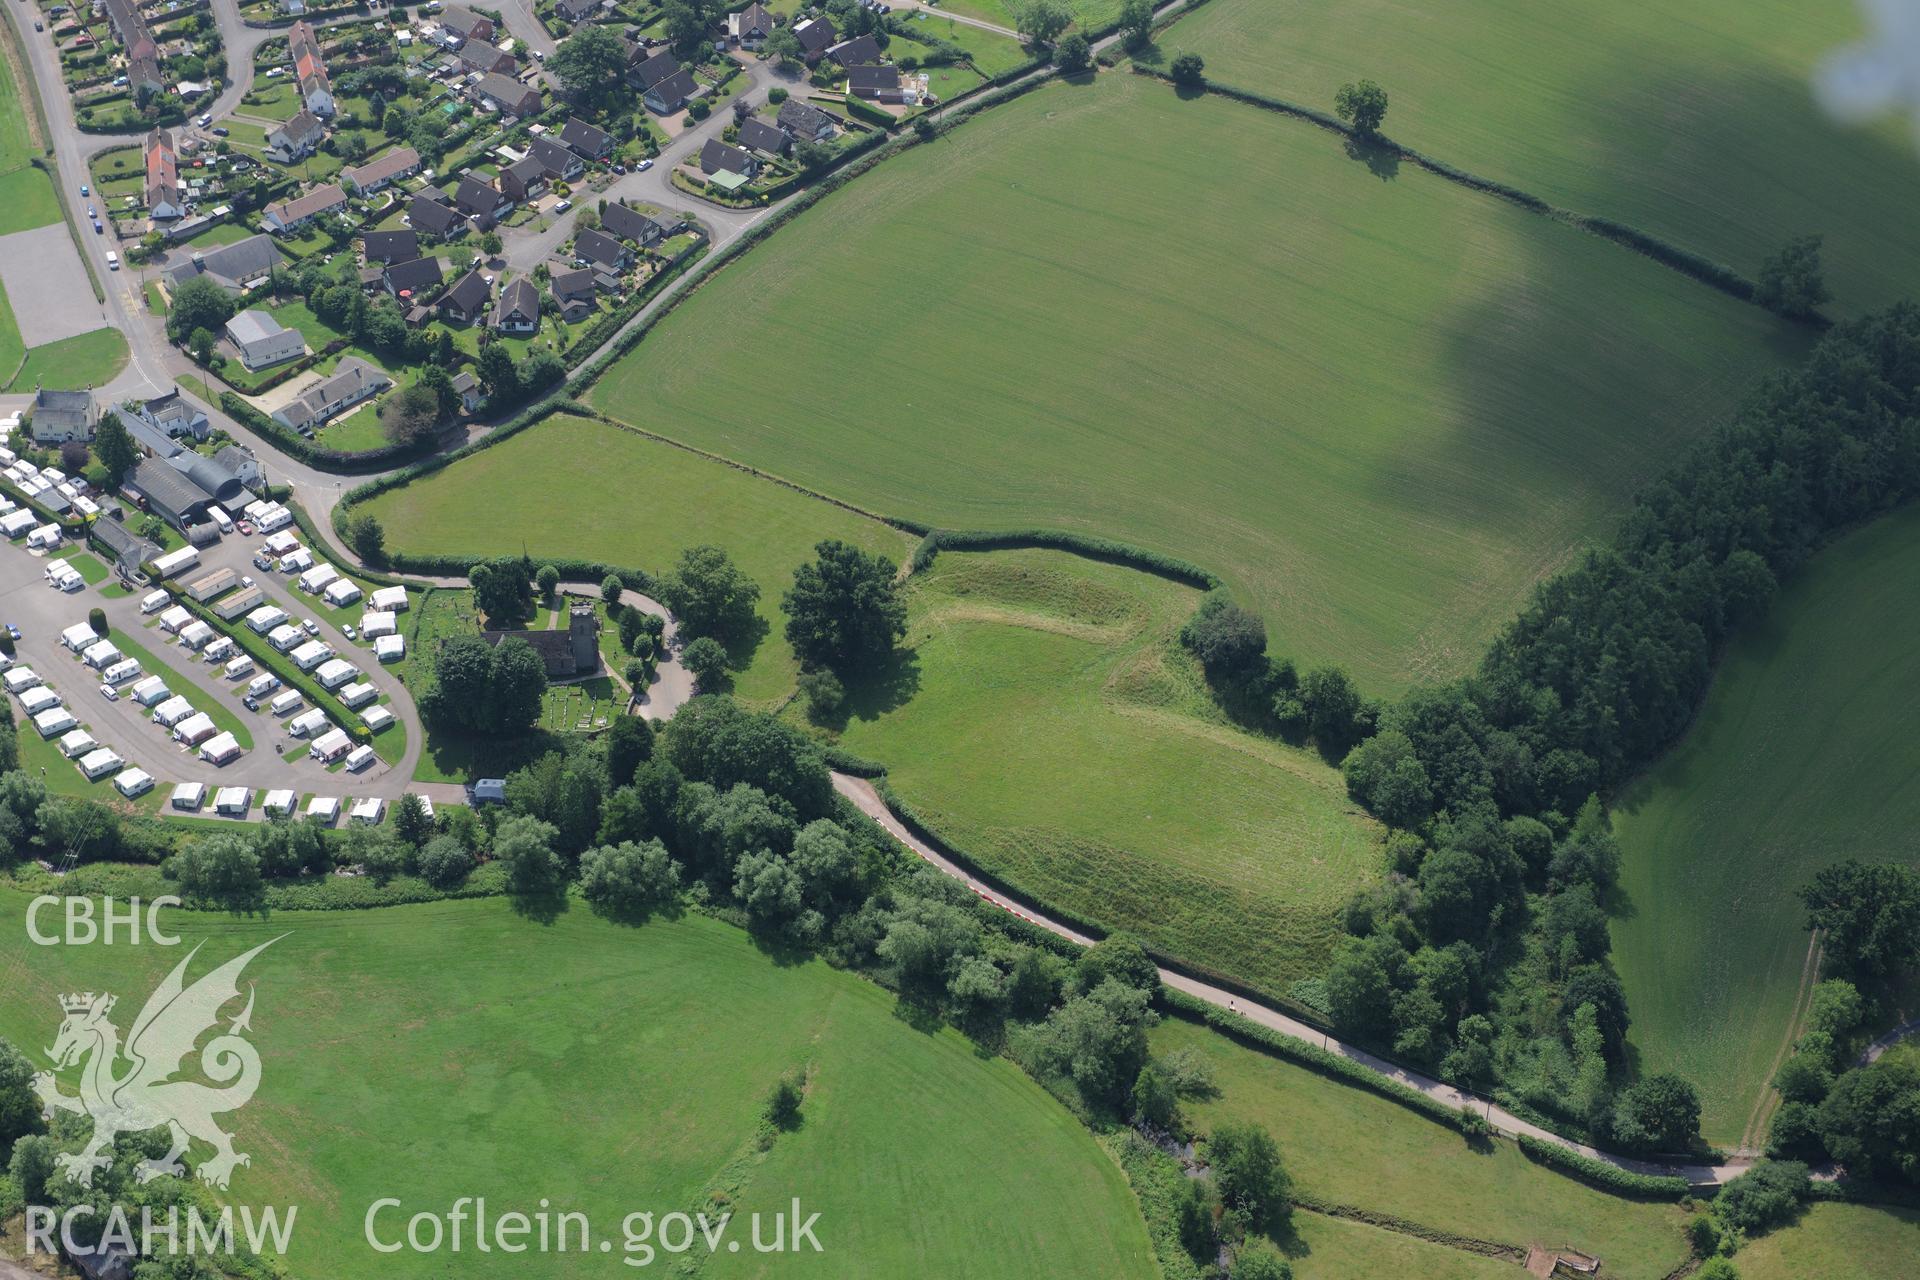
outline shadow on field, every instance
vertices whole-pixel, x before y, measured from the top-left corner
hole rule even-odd
[[[867,677],[848,679],[846,696],[837,712],[816,722],[837,732],[845,729],[853,719],[868,721],[876,720],[910,702],[920,689],[921,673],[917,650],[896,646],[884,666]]]
[[[509,894],[509,900],[512,911],[517,915],[536,923],[550,925],[556,922],[569,908],[569,900],[565,892],[532,894]]]
[[[756,613],[752,617],[743,634],[732,637],[725,644],[730,671],[744,671],[749,668],[759,647],[771,630],[771,624],[763,617]]]
[[[1384,182],[1392,181],[1398,177],[1401,161],[1399,153],[1392,148],[1376,142],[1350,138],[1345,141],[1344,150],[1348,158],[1365,164],[1370,173]]]

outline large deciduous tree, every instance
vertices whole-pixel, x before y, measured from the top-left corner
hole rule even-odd
[[[817,559],[796,569],[793,586],[782,598],[788,618],[785,635],[803,663],[847,672],[868,669],[883,661],[906,630],[906,609],[900,597],[894,564],[884,557],[868,553],[840,540],[826,540],[816,545]]]

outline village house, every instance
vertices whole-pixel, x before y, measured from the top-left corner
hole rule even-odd
[[[833,46],[827,50],[826,56],[843,68],[878,63],[883,55],[876,38],[871,35],[862,35]]]
[[[286,235],[297,230],[317,218],[343,212],[346,206],[346,197],[341,188],[334,184],[325,184],[300,197],[268,206],[263,215],[263,223],[271,231]]]
[[[364,195],[379,191],[394,182],[411,176],[419,170],[421,162],[417,150],[411,147],[398,147],[361,166],[350,166],[342,169],[341,178],[352,183],[355,190]]]
[[[703,173],[710,175],[730,173],[749,180],[758,173],[761,162],[748,152],[715,139],[709,139],[703,144],[699,157],[699,165]]]
[[[305,352],[304,338],[298,330],[286,328],[265,311],[249,309],[238,313],[225,324],[225,333],[247,369],[255,371],[302,356]]]
[[[632,77],[642,92],[644,105],[657,114],[670,114],[681,109],[698,91],[697,82],[672,53],[663,50],[646,57],[633,68]]]
[[[360,358],[350,356],[342,360],[332,375],[324,378],[272,414],[274,420],[289,428],[305,434],[314,434],[328,419],[391,387],[392,379]]]
[[[203,277],[211,279],[229,293],[238,294],[265,282],[274,270],[286,262],[285,257],[267,234],[257,234],[231,244],[192,252],[187,260],[168,267],[163,275],[170,291],[190,278]]]
[[[599,9],[610,6],[613,0],[556,0],[555,9],[558,15],[568,23],[577,25],[591,16]]]
[[[469,228],[466,215],[452,205],[444,194],[436,189],[415,194],[408,207],[407,222],[415,230],[447,239],[456,239],[465,234]]]
[[[568,148],[552,138],[537,136],[530,140],[527,155],[540,161],[549,180],[574,182],[584,173],[584,162]]]
[[[823,142],[831,139],[836,133],[835,121],[828,113],[790,97],[780,108],[777,118],[777,124],[793,138],[803,141]]]
[[[738,141],[741,148],[773,155],[785,155],[792,145],[792,139],[784,130],[757,117],[749,117],[740,123],[738,133]]]
[[[211,424],[206,412],[186,400],[177,389],[143,402],[132,411],[134,416],[167,438],[189,436],[196,440],[204,441],[211,436]]]
[[[603,231],[644,248],[657,243],[664,238],[665,228],[657,221],[619,202],[609,202],[600,211]]]
[[[565,146],[584,161],[606,161],[612,156],[613,140],[607,132],[575,117],[570,117],[558,135],[560,143]]]
[[[30,411],[30,435],[38,445],[59,444],[71,440],[92,441],[96,420],[91,394],[89,390],[65,391],[37,387]]]
[[[450,287],[440,299],[438,305],[443,315],[452,320],[462,323],[476,322],[484,316],[491,302],[491,284],[477,269],[465,274]]]
[[[484,401],[484,394],[476,377],[470,370],[462,370],[451,379],[451,388],[459,398],[462,411],[470,414],[476,412]]]
[[[470,174],[460,181],[454,196],[454,207],[469,218],[483,231],[488,229],[513,206],[513,201],[494,186]]]
[[[129,92],[136,94],[142,90],[154,94],[164,93],[166,87],[161,71],[159,48],[149,30],[137,0],[105,0],[105,8],[111,31],[125,50],[127,61],[125,72]]]
[[[530,154],[499,171],[498,184],[501,192],[516,202],[525,202],[535,199],[548,189],[549,179],[547,168],[539,158]]]
[[[267,151],[272,158],[283,164],[290,164],[315,153],[324,137],[326,125],[309,110],[304,109],[267,134]]]
[[[496,27],[492,19],[461,6],[450,6],[440,15],[439,22],[443,45],[451,49],[457,49],[470,40],[492,41],[496,34]]]
[[[728,15],[728,34],[733,44],[752,50],[758,50],[775,29],[774,17],[756,0],[745,9]]]
[[[409,261],[419,257],[418,233],[409,228],[386,231],[369,231],[363,236],[364,258],[367,263],[389,264]]]
[[[517,65],[515,57],[483,39],[470,39],[463,44],[458,55],[459,61],[467,71],[483,73],[496,72],[510,75]]]
[[[425,304],[439,290],[443,277],[441,262],[436,256],[390,264],[383,274],[382,283],[387,292],[404,303],[416,305]]]
[[[596,229],[581,229],[575,233],[574,252],[575,258],[615,274],[627,271],[633,263],[633,255],[622,240]]]
[[[174,220],[183,216],[186,210],[179,183],[177,161],[170,132],[164,129],[155,129],[149,135],[145,147],[146,170],[145,200],[149,218],[158,221]]]
[[[522,117],[537,113],[541,105],[541,95],[537,87],[520,83],[509,76],[494,71],[484,75],[471,91],[475,98],[506,115]]]
[[[288,38],[289,54],[299,92],[307,110],[317,116],[326,117],[334,115],[336,108],[324,59],[318,39],[312,27],[304,21],[296,21],[289,30]]]
[[[888,64],[875,65],[856,65],[848,69],[848,90],[856,97],[873,101],[898,104],[906,101],[907,94],[901,83],[898,67]]]
[[[503,287],[490,324],[498,332],[520,335],[533,333],[538,327],[540,311],[539,291],[527,277],[521,277]]]
[[[794,25],[792,30],[801,47],[804,60],[808,66],[816,65],[837,41],[838,34],[832,22],[826,17],[822,16],[805,20]]]
[[[585,268],[553,273],[549,288],[564,321],[572,323],[583,319],[595,310],[597,294],[593,271]]]

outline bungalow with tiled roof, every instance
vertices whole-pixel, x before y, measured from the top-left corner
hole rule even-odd
[[[438,291],[443,279],[441,260],[436,257],[425,257],[387,265],[381,281],[387,292],[404,304],[415,305],[429,301]]]
[[[792,30],[802,49],[805,62],[810,66],[817,64],[838,39],[838,32],[829,18],[822,16],[795,23]]]
[[[541,103],[541,96],[538,87],[521,83],[509,76],[490,71],[471,89],[474,96],[503,114],[522,117],[538,113]]]
[[[353,183],[356,190],[363,194],[375,192],[394,182],[410,176],[419,170],[421,162],[418,151],[411,147],[397,147],[360,166],[348,166],[341,171],[342,178]]]
[[[416,230],[447,239],[456,239],[465,234],[470,227],[466,216],[452,205],[444,193],[437,190],[429,190],[416,194],[410,202],[406,216],[409,225]]]
[[[597,229],[583,229],[577,231],[574,242],[575,258],[612,272],[624,272],[632,266],[633,256],[622,240]]]
[[[291,200],[269,205],[264,212],[263,223],[270,231],[285,234],[296,230],[318,217],[340,212],[346,208],[346,197],[341,188],[334,184],[326,184],[311,192]]]
[[[439,309],[449,318],[462,323],[469,323],[479,320],[486,312],[491,301],[492,292],[490,283],[477,269],[465,274],[449,288],[439,301]]]
[[[590,161],[605,161],[612,155],[613,142],[609,133],[573,116],[559,132],[559,141],[583,160]]]
[[[793,140],[784,130],[758,117],[751,116],[741,122],[737,137],[741,148],[771,155],[785,155],[791,147]]]
[[[584,162],[567,147],[552,138],[537,136],[530,140],[527,151],[528,156],[539,160],[550,180],[575,182],[584,172]]]
[[[756,0],[745,9],[731,14],[727,18],[729,36],[734,44],[752,50],[759,49],[776,28],[772,14]]]
[[[454,207],[474,221],[475,225],[485,230],[512,208],[513,201],[494,186],[469,173],[461,179],[454,196]]]
[[[368,263],[388,264],[409,261],[419,257],[418,233],[409,227],[385,231],[369,231],[363,236],[364,256]]]
[[[661,50],[648,56],[633,69],[632,76],[641,90],[644,104],[657,114],[669,114],[682,108],[698,89],[697,82],[670,51]]]

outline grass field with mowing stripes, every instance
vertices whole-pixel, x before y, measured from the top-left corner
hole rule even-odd
[[[1041,898],[1106,926],[1136,930],[1170,953],[1281,992],[1292,981],[1317,974],[1335,937],[1339,903],[1380,872],[1375,827],[1348,801],[1339,777],[1316,755],[1239,732],[1214,712],[1193,664],[1172,638],[1199,598],[1194,590],[1128,569],[1047,550],[978,554],[945,553],[912,584],[910,629],[899,663],[871,686],[854,688],[841,742],[856,754],[888,764],[892,786],[932,828],[987,869]]]
[[[1863,36],[1860,7],[1851,0],[1699,0],[1681,7],[1650,0],[1580,0],[1550,5],[1513,0],[1314,0],[1278,6],[1259,0],[1214,0],[1162,33],[1160,59],[1198,51],[1210,78],[1330,111],[1341,83],[1370,77],[1389,91],[1386,134],[1449,163],[1521,187],[1559,205],[1624,221],[1754,276],[1763,260],[1794,235],[1823,233],[1828,281],[1841,312],[1862,313],[1920,289],[1920,245],[1909,232],[1920,184],[1911,130],[1893,116],[1868,129],[1838,125],[1811,98],[1810,77],[1824,55]]]
[[[696,915],[634,929],[605,924],[578,904],[548,924],[520,917],[500,898],[348,912],[277,912],[271,920],[174,913],[183,947],[32,947],[22,923],[27,895],[0,890],[0,1033],[32,1052],[52,1041],[65,991],[118,991],[123,1030],[164,973],[204,940],[191,976],[282,934],[246,971],[257,993],[250,1037],[264,1061],[260,1091],[248,1107],[223,1118],[253,1162],[235,1173],[236,1202],[301,1206],[288,1264],[298,1275],[444,1275],[521,1277],[620,1273],[621,1219],[630,1212],[723,1211],[706,1190],[741,1173],[739,1207],[785,1210],[794,1195],[820,1216],[812,1274],[891,1280],[932,1259],[953,1280],[1032,1274],[1100,1280],[1145,1280],[1154,1274],[1138,1209],[1120,1173],[1082,1126],[1006,1060],[981,1057],[957,1033],[913,1030],[881,989],[818,962],[778,966],[733,927]],[[446,1213],[459,1197],[486,1195],[495,1214],[540,1205],[587,1213],[612,1255],[373,1254],[361,1232],[373,1200],[396,1196],[405,1207],[379,1221],[401,1232],[411,1212]],[[766,1095],[782,1073],[811,1071],[802,1127],[757,1161],[753,1142]]]
[[[1734,397],[1806,340],[1771,318],[1618,247],[1420,172],[1383,183],[1326,131],[1220,99],[1183,100],[1161,84],[1110,74],[1092,85],[1044,87],[892,162],[835,195],[699,290],[592,389],[591,400],[611,415],[884,513],[956,528],[1060,527],[1139,543],[1213,568],[1264,612],[1277,652],[1348,666],[1374,695],[1466,669],[1539,579],[1612,522],[1625,495],[1728,409]],[[715,377],[776,354],[778,369],[763,377]]]
[[[1681,746],[1619,800],[1614,820],[1624,854],[1621,887],[1625,910],[1613,923],[1614,953],[1633,1015],[1631,1038],[1643,1071],[1678,1070],[1701,1087],[1704,1134],[1712,1142],[1735,1143],[1755,1116],[1789,1035],[1810,941],[1797,892],[1819,868],[1842,859],[1914,861],[1913,831],[1920,822],[1920,745],[1912,732],[1911,707],[1920,688],[1920,658],[1909,639],[1920,626],[1920,510],[1907,509],[1851,535],[1819,554],[1785,588],[1767,618],[1727,654],[1697,724]]]

